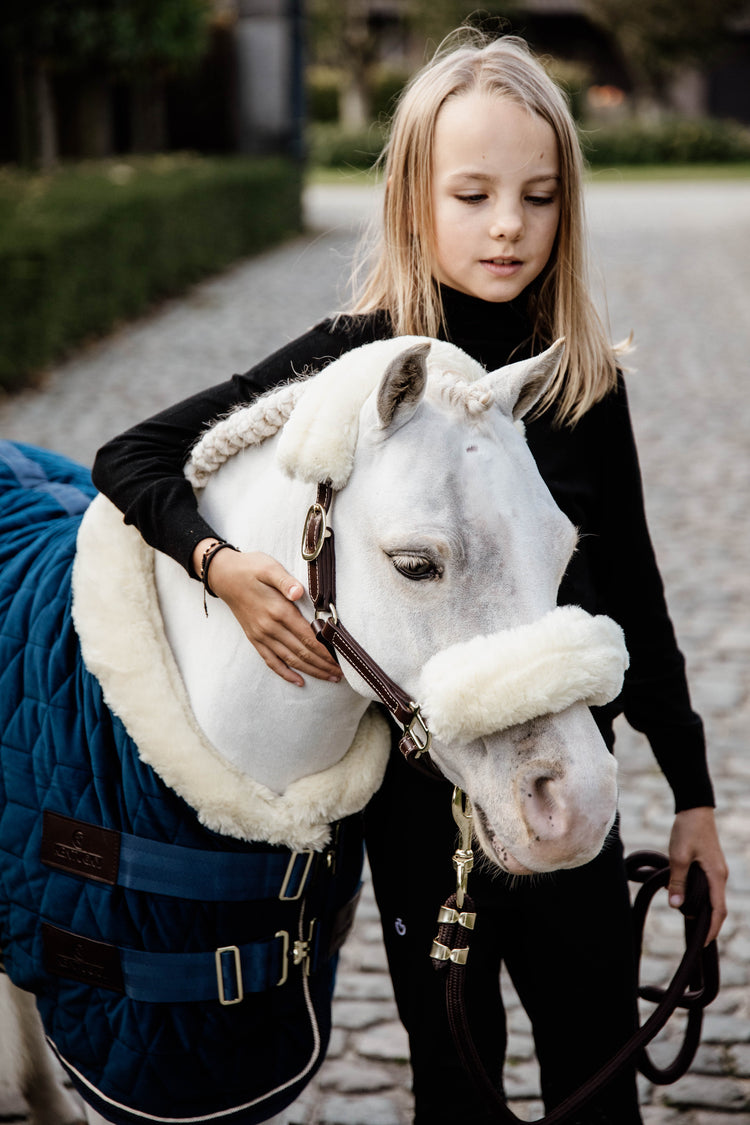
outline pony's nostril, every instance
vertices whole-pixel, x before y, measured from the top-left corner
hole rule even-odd
[[[524,818],[533,837],[538,841],[559,839],[565,836],[569,829],[569,819],[561,795],[557,777],[549,772],[531,777],[527,776],[523,782],[523,800]]]

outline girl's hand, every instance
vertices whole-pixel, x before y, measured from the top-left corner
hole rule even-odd
[[[716,938],[727,915],[725,890],[728,877],[728,870],[718,837],[713,809],[709,807],[700,807],[682,811],[676,815],[669,842],[670,878],[668,890],[670,906],[678,908],[683,904],[688,868],[693,861],[697,861],[707,876],[712,907],[712,918],[706,945]]]
[[[307,621],[294,603],[304,595],[303,587],[282,565],[268,555],[258,552],[246,553],[225,549],[218,552],[210,562],[209,583],[212,591],[227,604],[247,636],[267,665],[283,679],[298,686],[305,685],[301,673],[319,679],[338,683],[342,677],[339,666],[315,637]],[[196,574],[200,574],[201,562],[204,551],[213,541],[204,539],[194,548],[193,563]]]

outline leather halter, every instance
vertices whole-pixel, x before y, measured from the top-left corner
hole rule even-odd
[[[315,609],[315,618],[311,626],[317,638],[337,660],[338,652],[367,683],[404,731],[397,745],[408,762],[426,766],[435,773],[439,773],[428,755],[432,736],[417,704],[385,672],[358,643],[337,617],[335,605],[335,547],[333,530],[327,521],[334,493],[331,484],[327,482],[318,484],[316,502],[310,507],[305,522],[302,543],[302,555],[308,566],[308,581],[309,593]]]

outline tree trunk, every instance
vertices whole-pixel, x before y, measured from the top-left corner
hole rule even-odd
[[[54,168],[58,161],[58,148],[55,106],[49,68],[42,58],[17,55],[14,60],[17,149],[19,163],[25,167],[46,171]]]
[[[158,76],[154,77],[142,75],[134,79],[131,86],[131,148],[134,153],[154,153],[164,151],[167,142],[165,89],[163,79]]]
[[[82,75],[79,80],[75,106],[74,134],[76,155],[85,158],[101,158],[111,155],[113,150],[113,135],[110,88],[108,80],[105,76],[88,76]]]
[[[34,154],[33,138],[30,121],[30,102],[25,61],[22,55],[16,54],[13,59],[14,106],[15,114],[15,155],[20,165],[27,168],[33,166]]]
[[[33,82],[33,99],[35,115],[35,123],[37,166],[44,171],[52,170],[58,162],[58,151],[54,101],[49,68],[44,60],[34,59]]]
[[[344,85],[341,92],[339,111],[341,124],[347,129],[353,131],[359,131],[367,127],[371,121],[371,111],[372,99],[368,81],[362,69],[347,71]]]

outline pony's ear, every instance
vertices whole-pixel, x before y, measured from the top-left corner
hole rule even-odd
[[[560,338],[547,349],[537,356],[511,364],[492,373],[487,377],[487,381],[492,381],[495,389],[495,400],[498,406],[515,420],[521,419],[540,399],[547,389],[557,373],[563,355],[564,345],[564,338]]]
[[[390,362],[382,378],[377,391],[376,406],[379,425],[384,429],[403,425],[413,414],[425,391],[427,376],[426,358],[431,346],[429,341],[424,341],[409,347]]]

